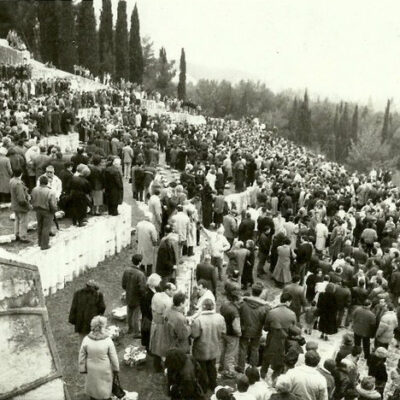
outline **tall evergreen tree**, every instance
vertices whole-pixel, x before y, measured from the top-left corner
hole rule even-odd
[[[60,68],[69,72],[73,72],[74,65],[77,64],[77,51],[75,43],[75,19],[72,0],[65,1],[60,1],[57,3],[60,24],[59,25],[59,46],[58,63]]]
[[[304,98],[299,108],[298,119],[298,124],[297,135],[299,139],[303,144],[307,145],[311,145],[311,133],[312,129],[311,122],[311,111],[309,106],[309,102],[308,93],[306,89],[304,96]]]
[[[339,123],[339,115],[340,109],[339,105],[336,105],[336,107],[334,119],[332,129],[333,133],[334,141],[333,160],[337,160],[340,147],[340,142]]]
[[[177,90],[178,99],[183,100],[187,99],[186,98],[186,65],[185,52],[183,48],[181,50],[180,64],[180,68],[179,79]]]
[[[295,133],[297,129],[298,115],[298,101],[296,96],[293,101],[292,107],[290,113],[288,120],[288,126],[289,134],[292,139],[295,139]]]
[[[339,124],[339,143],[341,151],[338,153],[340,162],[346,159],[348,153],[351,140],[350,133],[350,122],[347,102],[344,104],[343,111],[340,117]]]
[[[93,4],[93,0],[82,0],[79,6],[77,30],[78,46],[78,53],[79,65],[83,66],[89,69],[92,74],[97,75],[98,71],[99,58],[98,45],[98,40],[96,28],[96,22]]]
[[[357,142],[358,136],[358,105],[356,105],[354,110],[352,119],[351,128],[351,138],[353,142]]]
[[[160,91],[162,95],[171,94],[172,88],[171,82],[173,77],[175,76],[175,70],[173,69],[174,61],[168,62],[166,51],[164,47],[162,47],[159,52],[158,67],[156,85],[156,89]]]
[[[40,27],[40,53],[44,62],[50,62],[58,67],[59,57],[58,58],[60,48],[58,43],[59,35],[59,23],[57,9],[54,3],[49,1],[38,2],[38,16]]]
[[[114,41],[113,22],[112,5],[111,0],[102,0],[102,9],[100,18],[99,35],[99,71],[101,75],[108,73],[112,75],[114,74]]]
[[[129,42],[129,63],[130,81],[141,84],[143,82],[144,64],[143,57],[143,53],[140,34],[140,25],[137,4],[135,4],[131,17],[130,39]]]
[[[128,81],[129,77],[129,58],[128,60],[129,52],[128,39],[127,16],[127,5],[125,0],[119,0],[118,4],[117,13],[117,17],[115,37],[115,76],[118,81],[122,78]]]
[[[383,125],[381,135],[381,139],[382,143],[389,139],[389,132],[390,112],[390,101],[388,98],[385,111]]]

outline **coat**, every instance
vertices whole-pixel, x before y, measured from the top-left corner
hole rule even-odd
[[[334,293],[323,292],[319,295],[318,300],[317,308],[318,308],[319,321],[318,328],[322,333],[327,334],[333,334],[337,333],[337,313],[338,309]]]
[[[398,323],[396,313],[393,311],[386,311],[381,318],[379,324],[375,337],[377,341],[381,343],[390,344],[390,343],[394,337],[394,330],[398,327]]]
[[[376,326],[376,316],[368,307],[360,306],[354,311],[353,316],[353,332],[359,336],[364,337],[370,338],[374,337]]]
[[[283,293],[288,293],[290,294],[292,298],[290,306],[290,310],[294,311],[298,318],[299,318],[301,310],[306,304],[306,300],[305,296],[304,287],[303,287],[296,283],[293,283],[288,285],[283,289]]]
[[[148,351],[150,340],[150,334],[152,318],[152,311],[151,307],[152,299],[155,293],[156,292],[148,287],[146,287],[144,292],[140,299],[140,306],[142,318],[141,321],[141,328],[142,344]]]
[[[84,333],[90,333],[90,323],[93,317],[95,316],[104,314],[106,308],[103,295],[101,292],[90,287],[86,287],[75,292],[72,303],[69,316],[69,323],[75,325],[75,332]]]
[[[180,349],[186,353],[189,353],[190,347],[189,338],[191,331],[186,318],[184,314],[173,306],[168,310],[166,311],[164,319],[165,329],[165,340],[168,345],[168,349],[175,348]]]
[[[210,311],[202,311],[200,315],[194,320],[191,329],[191,334],[194,339],[192,350],[193,357],[198,360],[215,360],[218,356],[220,352],[220,344],[222,337],[226,332],[226,326],[225,321],[222,315],[215,312],[215,309]]]
[[[122,279],[122,287],[126,292],[126,302],[129,307],[135,307],[140,305],[140,301],[142,296],[144,295],[146,282],[146,278],[143,272],[139,268],[135,267],[130,267],[124,271]]]
[[[255,223],[252,219],[248,218],[244,218],[241,222],[238,229],[238,239],[244,243],[244,245],[247,240],[253,239],[253,236],[255,227]]]
[[[172,303],[172,298],[168,296],[164,291],[159,293],[155,293],[153,297],[151,306],[153,319],[152,321],[150,339],[150,349],[151,353],[160,357],[165,357],[166,353],[168,349],[168,344],[165,339],[165,321],[164,316],[167,310],[171,309]]]
[[[117,167],[113,166],[108,166],[104,171],[105,194],[107,205],[115,205],[122,204],[123,196],[123,183],[121,174]]]
[[[289,245],[282,245],[277,248],[278,256],[278,260],[273,272],[272,277],[278,282],[285,284],[291,282],[292,278],[290,269],[291,265],[291,257],[292,251]]]
[[[262,330],[269,307],[265,301],[258,297],[250,296],[252,297],[244,297],[243,301],[240,307],[239,314],[240,312],[240,320],[242,332],[242,337],[249,338],[256,338],[261,337]]]
[[[137,239],[138,243],[137,252],[142,255],[142,265],[153,265],[154,261],[154,249],[157,243],[157,239],[158,235],[154,224],[149,221],[143,220],[138,223],[136,227],[137,235]]]
[[[216,294],[217,284],[217,270],[213,265],[205,263],[201,263],[197,265],[196,270],[196,281],[198,281],[202,279],[206,280],[209,285],[208,289],[210,289],[214,294],[215,295]]]
[[[119,366],[118,357],[112,339],[106,335],[97,334],[97,335],[91,333],[85,337],[82,343],[79,354],[79,372],[86,374],[85,393],[92,398],[97,399],[108,399],[111,397],[113,378],[113,372],[119,372]]]
[[[12,176],[12,170],[9,158],[4,155],[0,155],[0,193],[10,193],[10,187],[9,183]]]
[[[174,265],[176,265],[177,261],[173,241],[168,236],[161,239],[157,254],[156,271],[161,277],[165,277],[172,274]]]
[[[10,180],[11,207],[11,210],[15,212],[24,213],[28,212],[30,210],[30,206],[29,201],[30,199],[27,188],[21,179],[15,177]]]

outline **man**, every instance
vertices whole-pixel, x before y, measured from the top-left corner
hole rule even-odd
[[[161,239],[157,254],[156,271],[162,278],[162,282],[164,283],[168,282],[172,279],[174,270],[176,269],[177,259],[176,245],[175,241],[172,236],[173,234],[171,226],[167,225],[166,224],[165,231],[166,236]]]
[[[126,144],[122,149],[122,158],[124,169],[124,177],[125,179],[129,179],[131,173],[131,169],[132,163],[134,157],[134,153],[132,147],[128,144]]]
[[[70,188],[71,182],[73,175],[73,171],[72,173],[73,166],[72,162],[69,161],[64,164],[64,169],[61,170],[58,176],[60,178],[62,186],[62,193],[65,194],[69,194],[70,192]]]
[[[251,214],[248,212],[246,212],[245,218],[242,220],[239,226],[238,233],[239,240],[243,242],[244,244],[248,240],[252,240],[253,238],[255,226],[255,222],[251,218]]]
[[[252,286],[251,293],[252,295],[248,297],[244,297],[243,302],[240,307],[240,321],[242,333],[239,345],[239,352],[237,372],[243,373],[248,354],[250,354],[249,364],[253,366],[258,366],[259,348],[260,340],[265,319],[269,308],[266,302],[260,298],[260,296],[263,290],[263,286],[261,282],[255,282]]]
[[[142,261],[142,257],[139,253],[132,256],[132,262],[133,266],[124,271],[122,279],[122,287],[126,292],[127,314],[128,334],[133,334],[133,338],[140,338],[140,302],[145,290],[146,280],[144,273],[140,270],[139,265]]]
[[[392,303],[388,303],[384,312],[380,319],[376,333],[375,338],[375,348],[382,347],[388,349],[389,345],[394,337],[394,330],[398,327],[398,323],[397,316]]]
[[[196,268],[196,281],[198,282],[202,279],[207,281],[208,288],[212,291],[216,298],[217,280],[217,272],[215,268],[211,263],[211,255],[205,254],[203,262],[199,263]]]
[[[14,233],[16,237],[16,240],[25,243],[30,243],[30,241],[27,237],[28,221],[28,213],[31,208],[29,201],[30,201],[30,197],[28,193],[28,190],[22,180],[22,170],[14,170],[14,177],[10,181],[11,209],[15,214],[14,229]]]
[[[296,314],[289,308],[292,300],[290,293],[282,293],[280,297],[280,304],[279,304],[268,312],[264,325],[264,330],[268,332],[266,343],[263,354],[262,366],[260,372],[262,378],[265,378],[269,368],[271,366],[273,370],[273,379],[275,379],[283,372],[284,366],[285,344],[286,337],[288,336],[289,328],[295,325],[297,321]]]
[[[334,295],[336,302],[338,311],[337,316],[337,327],[343,327],[343,319],[347,309],[347,313],[351,304],[351,290],[343,285],[343,281],[341,279],[335,286],[335,290]],[[347,316],[346,319],[347,321]]]
[[[282,293],[288,293],[291,298],[291,302],[289,308],[296,314],[297,322],[300,322],[300,316],[303,309],[306,305],[305,288],[300,285],[300,277],[297,275],[293,275],[292,279],[292,283],[285,286]]]
[[[32,165],[35,172],[36,180],[42,175],[44,174],[46,166],[50,163],[51,159],[51,157],[46,154],[47,150],[45,146],[40,146],[40,154],[35,157],[32,157]]]
[[[177,208],[177,212],[170,220],[172,226],[173,226],[174,230],[179,236],[179,255],[187,255],[187,243],[188,237],[190,233],[190,220],[186,212],[183,211],[183,206],[178,204]]]
[[[220,351],[220,344],[222,337],[226,332],[226,327],[224,317],[215,311],[215,304],[211,299],[207,299],[202,303],[202,307],[200,315],[194,319],[191,329],[191,336],[194,338],[192,352],[193,356],[199,363],[204,373],[207,378],[208,388],[214,391],[216,384],[217,373],[216,368],[216,358]]]
[[[400,273],[399,264],[394,264],[393,271],[390,279],[390,283],[389,286],[392,298],[392,301],[395,307],[397,307],[399,303],[398,298],[399,300],[400,294]]]
[[[76,154],[75,154],[71,157],[71,161],[73,165],[73,172],[77,171],[76,170],[76,168],[79,164],[83,164],[87,165],[89,161],[89,158],[85,155],[84,154],[84,150],[82,147],[78,147],[77,150]]]
[[[360,346],[362,341],[365,359],[368,359],[370,355],[370,338],[374,337],[376,326],[376,317],[374,313],[370,310],[371,304],[370,300],[365,300],[364,304],[355,309],[353,316],[353,328],[355,345]]]
[[[185,302],[186,298],[185,294],[179,292],[174,294],[172,307],[166,311],[164,321],[166,328],[166,337],[165,339],[168,345],[168,349],[176,348],[180,349],[186,353],[189,353],[190,347],[189,337],[191,332],[187,319],[184,314]]]
[[[287,372],[285,376],[288,380],[290,384],[290,392],[297,398],[304,400],[328,400],[327,383],[325,377],[316,369],[320,361],[320,356],[314,349],[305,353],[305,365],[295,367]]]
[[[48,186],[54,191],[57,201],[58,201],[61,195],[62,191],[62,183],[60,179],[55,175],[55,171],[54,166],[50,165],[48,165],[45,171],[45,175],[41,176],[46,176],[48,180]],[[39,182],[40,176],[37,182],[37,186],[40,186]]]
[[[152,269],[154,260],[154,251],[157,244],[157,237],[158,237],[156,229],[154,225],[151,221],[153,215],[149,212],[146,212],[143,220],[138,223],[136,227],[137,240],[138,246],[137,250],[139,254],[143,257],[142,262],[143,267],[144,265],[144,271],[148,277],[152,273]]]
[[[228,214],[223,216],[223,222],[222,224],[224,228],[224,234],[230,245],[231,247],[232,245],[234,240],[237,235],[238,229],[238,223],[236,218],[237,214],[237,210],[231,209]]]
[[[297,273],[300,277],[300,284],[303,284],[304,278],[307,272],[308,267],[312,256],[313,248],[312,243],[308,242],[306,237],[300,236],[300,244],[295,251],[297,256],[296,261],[297,269]]]
[[[162,206],[161,201],[159,195],[160,195],[160,191],[161,190],[158,189],[154,190],[154,194],[151,196],[148,203],[149,211],[150,212],[152,213],[153,219],[152,221],[159,235],[161,230],[162,216]]]
[[[224,318],[226,326],[226,335],[223,336],[222,341],[222,345],[220,361],[220,370],[225,378],[231,378],[235,376],[234,368],[239,349],[239,342],[241,334],[241,328],[239,311],[241,298],[240,295],[240,287],[226,284],[225,289],[227,299],[228,300],[221,305],[220,312]]]
[[[49,239],[52,221],[53,221],[55,212],[57,211],[57,202],[55,192],[48,187],[48,178],[42,175],[39,179],[40,186],[36,187],[32,190],[32,205],[36,213],[37,221],[38,243],[42,250],[50,249],[49,243]]]
[[[207,283],[204,279],[200,279],[197,283],[197,288],[199,296],[196,306],[196,312],[192,317],[193,319],[200,315],[204,301],[208,299],[212,300],[215,305],[215,298],[213,294],[209,288],[208,290],[208,286]]]
[[[260,233],[258,240],[258,254],[257,256],[258,260],[257,271],[257,275],[260,277],[265,274],[265,264],[269,256],[271,246],[272,242],[272,237],[271,230],[270,226],[264,226],[262,231]]]
[[[100,292],[98,284],[94,280],[89,280],[84,288],[77,290],[74,294],[69,316],[69,322],[75,326],[75,332],[79,333],[81,341],[90,331],[90,323],[93,317],[104,314],[106,307],[103,294]]]

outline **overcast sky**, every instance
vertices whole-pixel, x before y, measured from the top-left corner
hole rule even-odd
[[[188,62],[214,67],[247,71],[263,80],[274,90],[290,88],[297,89],[309,88],[311,94],[364,102],[371,98],[375,105],[381,107],[388,97],[396,99],[400,89],[400,2],[396,0],[242,0],[137,0],[141,26],[141,34],[151,36],[157,50],[162,44],[167,50],[168,58],[179,59],[181,46],[185,48]],[[129,17],[136,0],[127,0]],[[97,11],[101,8],[101,0],[94,0]],[[118,0],[113,0],[115,19]]]

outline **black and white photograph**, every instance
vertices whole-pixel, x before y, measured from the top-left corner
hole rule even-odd
[[[394,0],[297,0],[0,0],[0,400],[400,400],[400,4]]]

